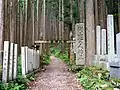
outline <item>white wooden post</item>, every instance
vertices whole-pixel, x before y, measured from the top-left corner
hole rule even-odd
[[[28,47],[28,52],[27,59],[27,63],[28,73],[30,70],[30,49]]]
[[[26,65],[25,52],[25,47],[21,47],[21,51],[22,63],[22,73],[23,77],[26,77]]]
[[[35,69],[37,69],[37,51],[35,49]]]
[[[39,68],[40,64],[40,57],[39,50],[37,50],[37,70]]]
[[[17,75],[17,68],[18,56],[18,48],[17,50],[18,45],[16,44],[14,44],[14,64],[13,62],[14,66],[13,78],[16,79]]]
[[[28,48],[28,71],[32,71],[32,53],[31,49]]]
[[[107,29],[108,43],[108,61],[107,66],[109,71],[110,69],[109,63],[113,61],[114,61],[115,53],[114,40],[114,19],[113,15],[108,15],[107,18]]]
[[[96,26],[96,54],[99,55],[100,55],[100,48],[101,44],[100,41],[101,43],[100,36],[100,32],[101,30],[100,26]]]
[[[36,60],[35,62],[36,58],[35,50],[33,50],[33,69],[37,69],[35,68],[36,66]]]
[[[2,76],[2,80],[3,82],[7,82],[8,72],[8,66],[9,52],[9,41],[4,41],[4,48],[3,61],[3,67]]]
[[[120,33],[119,33],[117,34],[116,35],[116,43],[117,55],[119,59],[120,57]]]
[[[75,39],[76,37],[76,65],[84,65],[85,63],[85,36],[84,23],[77,23],[75,26],[75,31],[76,35]]]
[[[106,55],[106,43],[107,45],[106,40],[106,29],[102,29],[102,47],[101,51],[102,55]]]
[[[107,18],[107,26],[108,34],[107,32],[108,40],[108,58],[109,62],[112,60],[115,53],[114,39],[114,22],[113,18],[114,20],[113,15],[108,15]]]
[[[33,49],[31,49],[31,71],[33,71]]]
[[[12,43],[10,43],[10,54],[9,59],[10,57],[9,64],[9,80],[12,80],[13,72],[13,60],[14,48],[14,44]]]
[[[26,45],[25,50],[25,64],[26,66],[25,65],[26,71],[26,75],[28,72],[28,47]]]

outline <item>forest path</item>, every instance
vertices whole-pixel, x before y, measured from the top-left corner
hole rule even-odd
[[[46,70],[43,72],[39,73],[37,78],[36,81],[32,82],[32,85],[28,88],[31,88],[28,90],[83,90],[80,85],[79,82],[78,80],[77,82],[77,77],[75,76],[76,75],[68,71],[68,68],[66,64],[60,60],[52,56],[51,57],[51,64],[47,66],[46,65]]]

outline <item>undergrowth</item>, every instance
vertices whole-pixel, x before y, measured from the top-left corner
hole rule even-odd
[[[84,69],[83,69],[77,73],[78,78],[80,81],[85,90],[114,90],[116,87],[117,89],[118,90],[120,89],[120,79],[110,78],[109,73],[107,70],[103,70],[102,68],[92,67],[84,67]]]
[[[0,90],[26,90],[28,86],[28,83],[33,80],[34,80],[34,76],[31,76],[27,78],[25,78],[22,76],[22,72],[21,59],[21,55],[18,59],[18,68],[17,66],[18,69],[17,74],[17,78],[15,80],[11,81],[7,82],[9,83],[2,83],[4,82],[0,81]]]
[[[42,65],[49,65],[50,63],[50,56],[48,55],[43,55],[43,60]]]

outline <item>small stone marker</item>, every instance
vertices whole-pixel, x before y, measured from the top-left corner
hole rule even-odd
[[[115,53],[114,39],[114,24],[113,15],[108,15],[107,18],[107,27],[108,31],[107,29],[108,33],[107,32],[108,36],[107,34],[108,37],[108,60],[110,63]]]
[[[100,26],[96,26],[96,54],[99,55],[100,55],[100,43],[101,45],[100,41],[101,43],[100,38],[100,33],[101,29]]]
[[[17,68],[18,56],[18,48],[17,50],[18,45],[16,44],[14,44],[14,60],[13,58],[14,62],[13,65],[14,63],[14,67],[13,78],[16,79],[17,75]]]
[[[9,80],[12,80],[13,72],[13,59],[14,55],[13,57],[14,51],[14,44],[12,43],[10,43],[10,54],[9,58],[10,56],[9,65]]]
[[[106,40],[106,29],[102,29],[102,50],[101,51],[102,55],[106,55],[106,43],[107,45]]]
[[[7,82],[8,72],[8,67],[9,53],[9,41],[4,41],[4,48],[3,61],[3,67],[2,71],[3,69],[2,74],[2,80],[3,82]]]
[[[85,36],[84,23],[78,23],[75,25],[75,29],[76,37],[75,35],[76,41],[76,65],[84,65],[85,63]]]
[[[21,51],[22,63],[22,73],[23,77],[26,77],[26,65],[25,52],[25,47],[21,47]]]

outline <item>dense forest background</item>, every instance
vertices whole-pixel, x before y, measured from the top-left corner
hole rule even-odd
[[[75,27],[74,29],[76,23],[84,23],[85,27],[86,46],[87,56],[86,54],[87,59],[89,63],[87,64],[91,64],[89,61],[91,61],[92,57],[95,53],[95,35],[96,37],[95,30],[96,26],[99,25],[103,28],[107,29],[107,15],[110,14],[114,14],[115,34],[119,32],[120,32],[120,0],[0,0],[1,7],[0,16],[0,23],[1,21],[0,30],[0,49],[2,52],[3,48],[3,41],[7,40],[11,42],[16,43],[19,45],[19,49],[18,49],[20,52],[20,46],[28,46],[28,47],[32,48],[32,45],[33,47],[35,41],[40,40],[69,40],[76,36],[74,35],[75,31]]]

